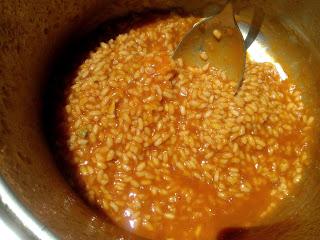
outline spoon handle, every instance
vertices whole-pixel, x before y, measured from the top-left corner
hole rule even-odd
[[[248,49],[255,40],[259,33],[264,19],[265,15],[264,11],[259,7],[255,6],[254,9],[253,17],[250,26],[249,31],[244,41],[245,49],[246,50]],[[235,96],[237,95],[243,83],[244,78],[242,77],[238,83],[237,87],[236,88]]]
[[[254,9],[253,18],[250,25],[249,31],[245,39],[245,49],[247,50],[254,41],[259,33],[260,31],[261,26],[263,22],[265,15],[264,11],[259,7],[255,6]]]
[[[244,41],[245,46],[245,50],[247,50],[255,40],[259,33],[265,16],[265,13],[262,8],[258,7],[259,6],[254,6],[253,13],[253,17],[251,21],[249,31]],[[225,5],[223,9],[219,15],[225,19],[225,21],[230,21],[230,15],[231,17],[232,15],[234,19],[234,14],[233,6],[234,2],[232,0],[228,0]],[[205,20],[212,17],[211,15],[211,17],[207,17]],[[236,23],[235,19],[232,20]]]

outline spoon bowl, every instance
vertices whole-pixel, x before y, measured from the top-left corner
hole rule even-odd
[[[244,39],[236,22],[234,16],[234,11],[231,3],[228,3],[223,10],[217,15],[208,17],[203,19],[193,26],[193,28],[187,33],[179,44],[174,53],[173,58],[178,60],[180,57],[187,66],[201,67],[209,63],[212,66],[223,71],[228,79],[237,83],[236,92],[241,87],[242,83],[246,58],[246,49]]]

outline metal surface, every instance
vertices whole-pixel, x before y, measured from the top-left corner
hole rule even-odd
[[[112,0],[44,0],[40,2],[35,0],[22,0],[18,1],[2,0],[0,4],[0,165],[0,174],[5,183],[0,182],[1,190],[0,197],[7,207],[5,212],[9,214],[12,223],[21,222],[19,229],[42,229],[41,234],[53,234],[59,239],[130,239],[130,235],[112,224],[84,203],[65,181],[56,166],[44,135],[41,120],[43,90],[47,81],[59,81],[50,77],[50,67],[57,58],[56,52],[60,51],[66,43],[77,41],[105,21],[132,11],[138,12],[148,8],[166,9],[179,7],[203,16],[205,7],[210,1],[205,0],[171,1],[154,0],[138,1]],[[318,95],[320,87],[320,73],[317,69],[320,63],[319,57],[320,43],[320,2],[313,0],[238,0],[236,4],[238,13],[237,20],[247,23],[252,17],[252,5],[260,6],[267,14],[256,45],[252,45],[252,55],[257,59],[264,59],[279,65],[286,76],[297,82],[306,94],[305,102],[319,122],[320,101]],[[257,240],[317,240],[320,235],[320,195],[319,184],[320,180],[319,161],[319,129],[314,134],[315,146],[312,151],[313,162],[305,175],[306,177],[296,192],[296,196],[286,200],[274,216],[248,229],[226,229],[218,239]],[[34,227],[23,221],[24,216],[28,216]],[[226,1],[215,1],[219,6]],[[38,235],[46,240],[48,236]],[[246,30],[246,24],[243,24],[242,29]]]
[[[14,195],[12,191],[8,187],[0,176],[0,195],[1,199],[0,206],[0,219],[5,223],[7,227],[11,228],[12,232],[14,233],[16,238],[25,240],[32,239],[38,239],[55,240],[56,238],[53,234],[30,213],[19,201]],[[5,236],[5,232],[1,232],[1,236]],[[11,238],[6,239],[12,239]]]
[[[237,94],[243,83],[243,77],[246,58],[246,51],[254,41],[259,33],[263,22],[265,13],[260,7],[256,6],[253,9],[253,18],[245,35],[241,34],[239,27],[234,17],[234,13],[232,3],[229,2],[220,13],[204,18],[192,27],[192,28],[183,38],[177,47],[173,55],[174,60],[175,59],[181,58],[186,65],[200,67],[208,63],[215,67],[224,71],[229,79],[238,83],[235,89],[235,94]],[[215,39],[213,32],[217,30],[221,33],[221,39]],[[208,59],[204,61],[199,56],[202,51],[206,52]]]
[[[193,26],[193,27],[183,38],[176,49],[173,56],[174,59],[181,58],[186,65],[191,66],[196,66],[200,67],[208,64],[224,71],[228,79],[237,83],[237,88],[234,90],[237,92],[242,83],[246,58],[245,57],[245,47],[244,40],[237,24],[234,18],[234,11],[231,3],[228,3],[220,13],[203,19]],[[214,31],[218,31],[221,35],[221,39],[216,39],[213,33]],[[200,57],[201,52],[206,52],[207,59],[205,60]]]

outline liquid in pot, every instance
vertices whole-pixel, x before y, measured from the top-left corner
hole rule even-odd
[[[191,16],[182,16],[174,13],[166,15],[157,15],[152,20],[137,23],[129,31],[101,44],[81,65],[67,95],[67,102],[63,110],[65,118],[61,125],[65,132],[62,142],[67,142],[67,159],[73,167],[74,177],[81,187],[81,191],[88,201],[102,210],[117,224],[141,236],[152,239],[212,239],[225,227],[254,225],[276,208],[280,201],[290,195],[303,176],[303,169],[308,163],[308,151],[314,118],[307,111],[302,101],[300,89],[288,79],[282,80],[272,64],[247,62],[244,83],[238,95],[233,95],[237,83],[229,81],[221,71],[208,64],[201,68],[192,68],[185,65],[181,59],[173,62],[171,55],[183,36],[199,19]],[[199,59],[205,54],[199,48]]]

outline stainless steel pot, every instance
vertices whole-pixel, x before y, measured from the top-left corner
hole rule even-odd
[[[199,1],[193,0],[146,0],[142,1],[128,0],[57,0],[53,1],[21,0],[17,1],[3,0],[0,3],[0,151],[0,201],[2,205],[0,213],[9,222],[16,225],[14,229],[26,239],[40,238],[45,239],[122,239],[131,238],[130,235],[109,222],[86,205],[70,187],[60,173],[54,161],[43,132],[41,116],[42,108],[42,92],[49,78],[48,72],[58,51],[71,39],[80,39],[106,20],[133,12],[138,12],[149,8],[164,9],[176,7],[202,14],[203,6],[207,6],[210,0]],[[293,79],[301,79],[300,84],[308,94],[306,101],[309,107],[313,109],[318,120],[320,107],[317,98],[320,80],[319,62],[320,38],[320,2],[315,0],[245,0],[237,2],[238,12],[245,20],[250,14],[250,7],[255,4],[263,8],[267,15],[264,27],[269,50],[275,54],[278,60]],[[273,239],[308,240],[320,238],[320,192],[319,151],[317,147],[312,150],[313,162],[294,198],[285,201],[274,216],[249,229],[227,229],[221,233],[220,239]],[[315,131],[315,141],[317,146],[319,138]],[[219,5],[225,1],[213,1]]]

